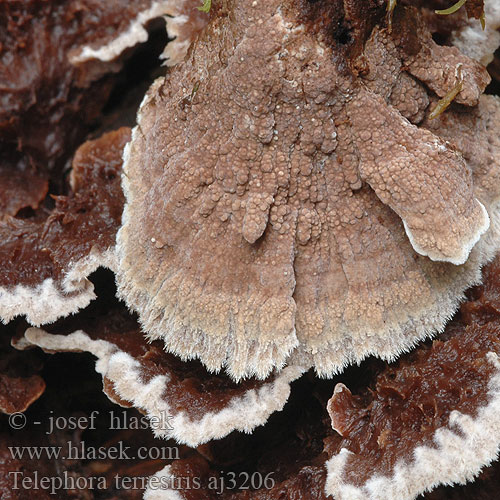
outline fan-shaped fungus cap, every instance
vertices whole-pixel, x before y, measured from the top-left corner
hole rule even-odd
[[[496,462],[477,479],[480,484],[435,490],[434,495],[426,493],[440,485],[463,484],[476,478],[481,469],[497,458],[500,441],[500,339],[498,335],[500,320],[500,257],[485,268],[485,284],[469,291],[469,299],[438,339],[420,346],[391,365],[372,358],[329,381],[304,376],[295,386],[290,400],[284,410],[250,438],[234,435],[213,443],[186,458],[174,462],[159,472],[144,498],[148,500],[164,499],[214,500],[221,497],[213,488],[216,478],[226,500],[284,499],[348,500],[481,499],[497,498],[500,463]],[[239,469],[264,479],[248,492],[232,489],[224,480],[229,477],[236,462]],[[196,491],[189,486],[195,477],[200,482]]]
[[[459,66],[465,83],[456,100],[467,106],[475,106],[489,79],[483,67],[451,47],[438,47],[419,22],[416,10],[397,10],[391,36],[375,22],[384,23],[384,10],[371,9],[365,1],[332,6],[323,2],[305,7],[300,1],[223,0],[212,5],[211,21],[190,52],[186,61],[152,86],[141,107],[131,143],[126,147],[123,183],[127,201],[118,237],[120,294],[138,314],[150,339],[163,338],[167,349],[185,358],[199,357],[212,371],[225,367],[235,379],[254,374],[263,378],[275,367],[282,367],[293,350],[295,359],[314,366],[321,375],[329,375],[372,353],[390,360],[422,338],[442,328],[458,304],[464,289],[479,278],[479,268],[499,245],[494,224],[485,247],[482,236],[489,227],[490,202],[475,193],[475,174],[457,149],[419,124],[432,94],[419,81],[442,97],[455,86]],[[351,26],[352,44],[329,34],[337,23]],[[410,106],[401,89],[409,89],[418,99]],[[329,19],[332,24],[323,29],[319,19]]]

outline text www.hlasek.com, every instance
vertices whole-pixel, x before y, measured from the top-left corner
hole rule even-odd
[[[9,450],[12,458],[20,460],[25,459],[37,460],[44,459],[55,460],[59,459],[70,460],[132,460],[136,459],[163,460],[175,460],[179,459],[179,452],[177,447],[141,447],[132,452],[130,446],[125,446],[123,442],[119,441],[116,445],[109,447],[98,447],[88,446],[83,442],[76,446],[72,441],[68,441],[65,446],[40,446],[36,447],[26,446],[10,446]]]

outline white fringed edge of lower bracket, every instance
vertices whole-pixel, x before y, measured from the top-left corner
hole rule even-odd
[[[117,395],[122,399],[131,402],[133,406],[142,410],[152,422],[168,422],[168,425],[152,426],[155,437],[172,438],[181,443],[194,447],[214,439],[221,439],[235,430],[251,433],[256,427],[265,424],[271,414],[282,409],[290,394],[290,384],[304,373],[305,368],[297,366],[290,366],[283,369],[272,382],[266,383],[257,389],[248,390],[244,395],[235,398],[220,411],[205,413],[200,419],[194,419],[183,412],[178,412],[174,410],[164,396],[165,389],[168,385],[169,379],[167,375],[154,376],[149,382],[144,383],[140,363],[127,353],[119,350],[115,344],[102,340],[92,340],[84,331],[77,331],[67,335],[53,335],[37,328],[29,328],[25,333],[25,337],[14,346],[20,349],[36,346],[50,352],[89,352],[97,357],[96,371],[112,382]]]
[[[114,246],[104,251],[99,251],[93,248],[89,254],[72,265],[61,283],[57,284],[51,277],[33,287],[20,284],[12,287],[0,287],[0,321],[7,323],[17,316],[24,315],[29,323],[35,326],[51,323],[62,317],[72,314],[85,307],[96,298],[93,284],[86,278],[99,267],[104,267],[116,271],[116,256]]]
[[[498,457],[500,442],[500,362],[497,354],[490,352],[487,356],[488,361],[494,364],[498,372],[490,379],[488,390],[489,402],[486,406],[480,407],[475,418],[457,411],[451,412],[449,420],[449,426],[438,429],[434,435],[435,447],[419,446],[414,449],[412,462],[398,462],[395,466],[392,476],[374,476],[361,486],[344,483],[344,471],[351,452],[343,448],[340,453],[326,462],[327,476],[325,491],[327,495],[332,495],[337,500],[412,500],[420,494],[431,490],[440,485],[463,484],[474,479],[480,472],[483,467],[488,465]]]

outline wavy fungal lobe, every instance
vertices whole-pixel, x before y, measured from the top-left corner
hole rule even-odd
[[[162,338],[168,350],[184,358],[199,358],[211,371],[225,368],[234,379],[255,375],[262,378],[288,362],[314,368],[325,377],[372,354],[388,360],[444,327],[468,287],[480,279],[480,268],[499,246],[497,205],[500,184],[484,180],[496,175],[500,165],[485,157],[486,164],[468,161],[459,149],[462,138],[472,133],[455,126],[446,137],[423,121],[435,102],[455,86],[458,67],[464,83],[455,100],[467,113],[476,109],[489,78],[483,66],[451,47],[437,46],[414,8],[397,7],[390,32],[386,28],[384,5],[376,9],[369,0],[306,3],[289,0],[225,0],[212,4],[209,24],[191,48],[185,61],[152,86],[142,104],[132,140],[126,148],[123,183],[127,201],[118,240],[120,296],[138,313],[143,328],[151,339]],[[467,122],[487,140],[494,131],[482,126],[483,115],[474,111]],[[499,113],[498,100],[490,100],[489,113]],[[332,25],[346,28],[332,33]]]

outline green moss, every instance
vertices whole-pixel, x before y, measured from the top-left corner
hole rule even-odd
[[[435,13],[439,15],[448,15],[457,12],[460,8],[464,6],[467,0],[459,0],[450,7],[446,9],[439,10],[435,10]],[[392,30],[392,22],[393,12],[397,4],[397,0],[387,0],[387,19],[388,29],[390,33]],[[484,9],[479,17],[479,18],[483,31],[485,28],[485,16]]]
[[[467,0],[458,0],[457,2],[450,7],[446,9],[440,10],[435,10],[435,13],[439,15],[447,15],[452,14],[456,12],[462,7],[466,4]],[[485,15],[484,8],[479,18],[483,31],[485,28]]]

